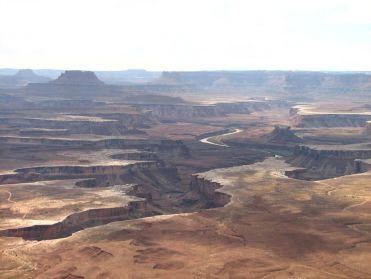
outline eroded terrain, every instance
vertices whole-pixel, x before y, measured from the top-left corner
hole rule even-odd
[[[193,80],[195,74],[185,74],[186,84],[168,81],[179,77],[168,72],[148,84],[122,86],[105,84],[92,73],[72,71],[63,74],[56,80],[7,90],[0,95],[4,101],[0,105],[0,278],[371,278],[370,259],[371,231],[371,140],[370,127],[371,115],[368,92],[365,88],[360,99],[338,98],[335,102],[319,99],[318,94],[298,100],[298,94],[290,91],[305,86],[295,83],[295,76],[290,76],[290,84],[297,84],[286,92],[273,92],[264,97],[250,92],[242,74],[237,75],[238,86],[225,87]],[[326,88],[333,76],[325,76],[321,89],[328,98],[337,87]],[[237,93],[223,96],[227,91]]]

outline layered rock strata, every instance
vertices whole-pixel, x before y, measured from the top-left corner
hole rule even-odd
[[[371,149],[363,149],[361,148],[357,149],[355,145],[352,149],[346,149],[346,146],[338,149],[335,147],[328,146],[328,149],[319,148],[315,148],[307,146],[297,146],[294,148],[293,157],[289,161],[290,163],[303,169],[288,173],[289,176],[297,178],[314,179],[339,176],[359,172],[359,168],[356,167],[355,160],[360,159],[367,159],[371,158]]]

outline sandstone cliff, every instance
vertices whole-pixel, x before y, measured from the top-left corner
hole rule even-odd
[[[191,181],[191,189],[197,192],[203,196],[208,202],[208,207],[222,207],[226,205],[230,202],[231,198],[229,194],[221,192],[217,190],[223,187],[221,184],[216,182],[210,181],[204,178],[197,175],[193,175]]]

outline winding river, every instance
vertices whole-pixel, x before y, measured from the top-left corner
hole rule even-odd
[[[239,133],[243,131],[242,129],[235,128],[234,131],[218,135],[216,135],[201,139],[200,142],[214,145],[226,147],[230,147],[228,145],[221,143],[217,143],[210,141],[213,138],[218,137],[222,137],[234,134]]]

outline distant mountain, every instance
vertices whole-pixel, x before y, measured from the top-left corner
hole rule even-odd
[[[32,70],[28,69],[22,69],[24,70],[20,70],[13,75],[6,75],[0,76],[0,87],[3,88],[16,88],[25,86],[30,83],[46,83],[50,81],[50,79],[46,77],[35,74]]]

